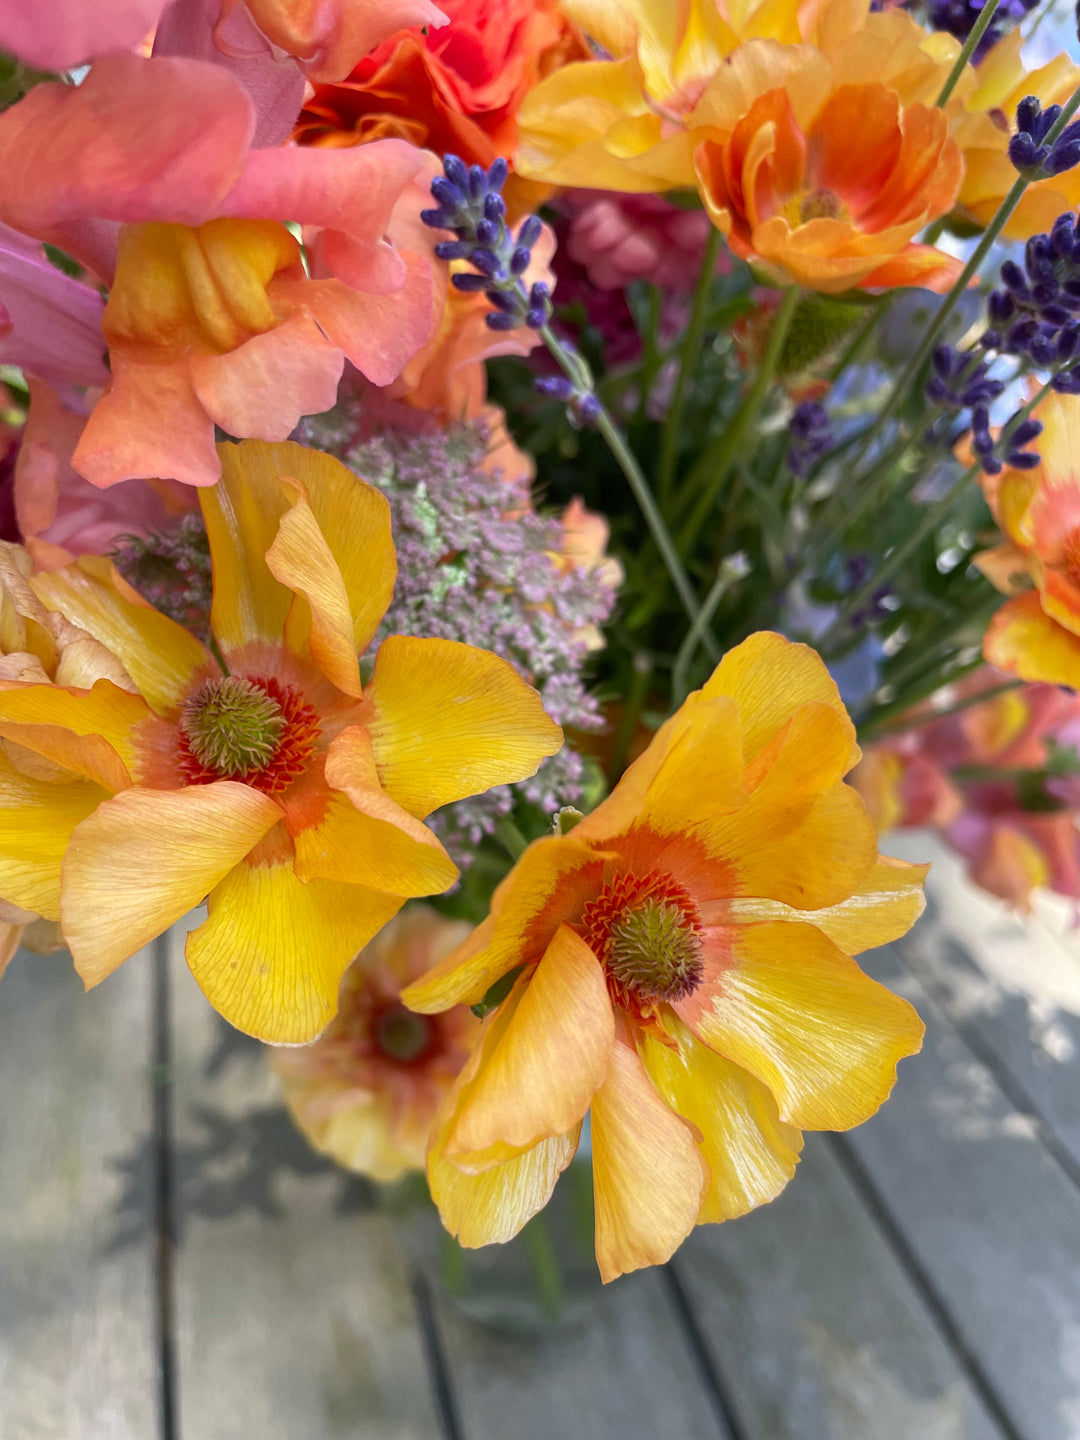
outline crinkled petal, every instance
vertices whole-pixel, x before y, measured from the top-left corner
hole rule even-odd
[[[733,1219],[775,1198],[793,1176],[802,1147],[802,1132],[780,1120],[772,1092],[751,1074],[696,1040],[692,1033],[673,1016],[664,1021],[677,1040],[677,1048],[646,1034],[641,1043],[641,1059],[654,1085],[671,1108],[700,1132],[699,1147],[709,1170],[709,1181],[697,1219],[699,1224]]]
[[[36,685],[0,690],[0,736],[19,743],[113,792],[130,786],[136,766],[136,751],[132,731],[151,714],[145,700],[101,679],[88,691],[79,694],[55,685]]]
[[[29,776],[14,769],[0,750],[0,894],[7,901],[52,920],[60,919],[61,864],[74,830],[108,798],[108,792],[97,785],[83,781],[47,781]]]
[[[529,981],[499,1044],[483,1061],[444,1147],[449,1159],[457,1163],[500,1142],[518,1149],[567,1133],[581,1121],[597,1088],[604,1082],[614,1038],[614,1017],[602,968],[592,951],[575,932],[561,925]]]
[[[458,878],[459,872],[435,834],[403,811],[404,825],[386,817],[374,794],[366,812],[359,809],[344,795],[334,795],[319,822],[294,833],[296,876],[302,880],[335,880],[343,884],[352,884],[406,898],[444,893]]]
[[[576,1126],[569,1134],[546,1139],[521,1154],[477,1173],[466,1173],[445,1158],[440,1140],[429,1151],[427,1169],[430,1191],[444,1227],[465,1249],[509,1241],[548,1203],[558,1178],[572,1160],[578,1144],[580,1126]]]
[[[381,781],[388,794],[421,819],[443,805],[533,775],[542,760],[562,747],[562,731],[544,711],[539,695],[507,662],[486,651],[448,640],[391,636],[379,647],[368,697],[373,710],[368,725]]]
[[[61,922],[78,972],[89,987],[101,981],[121,963],[197,905],[280,819],[280,809],[272,800],[249,787],[229,780],[172,791],[128,790],[102,804],[74,833],[62,867]]]
[[[619,1039],[613,1047],[607,1078],[592,1100],[591,1125],[594,1185],[596,1258],[604,1283],[628,1271],[666,1262],[690,1232],[697,1220],[708,1173],[689,1126],[674,1113],[659,1095],[635,1051]]]
[[[298,881],[290,859],[268,863],[241,863],[231,870],[208,896],[208,919],[187,937],[187,962],[209,1002],[231,1025],[268,1043],[302,1044],[314,1039],[337,1013],[340,978],[358,952],[402,906],[402,898],[325,880]]]
[[[774,1093],[782,1120],[805,1130],[846,1130],[867,1120],[887,1098],[895,1081],[897,1062],[920,1049],[924,1026],[912,1006],[869,977],[824,932],[805,924],[776,922],[734,928],[734,966],[711,973],[691,996],[674,1006],[682,1018],[705,1044],[758,1077]]]

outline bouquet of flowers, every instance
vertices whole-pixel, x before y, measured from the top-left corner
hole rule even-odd
[[[922,1036],[918,1015],[851,958],[906,932],[922,911],[925,868],[879,854],[878,833],[896,825],[938,825],[981,886],[1023,909],[1038,886],[1080,896],[1080,228],[1080,69],[1063,55],[1032,70],[1022,50],[1029,0],[329,0],[318,8],[297,0],[0,0],[0,378],[4,382],[0,592],[0,967],[19,947],[64,948],[91,987],[205,901],[185,945],[194,979],[226,1022],[270,1045],[291,1113],[318,1149],[382,1182],[422,1170],[444,1226],[468,1248],[509,1241],[544,1208],[578,1150],[591,1157],[596,1259],[603,1280],[668,1258],[696,1224],[732,1219],[773,1198],[793,1176],[805,1130],[846,1130],[875,1113]]]

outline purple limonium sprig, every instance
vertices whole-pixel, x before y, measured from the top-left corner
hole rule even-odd
[[[524,326],[541,331],[552,313],[549,286],[540,280],[528,286],[523,278],[531,262],[531,252],[541,234],[542,223],[534,214],[523,220],[515,237],[506,224],[506,206],[501,191],[509,173],[506,160],[499,156],[487,171],[478,165],[468,166],[452,153],[444,158],[444,173],[433,180],[430,188],[439,208],[421,211],[422,222],[433,228],[452,232],[457,239],[436,244],[436,254],[445,261],[465,260],[473,269],[453,274],[450,282],[462,293],[483,293],[493,308],[485,317],[488,327],[496,331],[510,331]]]
[[[834,439],[828,414],[824,406],[815,401],[803,401],[795,408],[788,426],[791,443],[785,458],[788,467],[796,477],[805,477],[824,453],[833,445]]]

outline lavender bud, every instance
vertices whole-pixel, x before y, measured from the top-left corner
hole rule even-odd
[[[470,241],[441,241],[436,244],[435,249],[436,256],[445,261],[451,261],[466,258],[473,248]]]
[[[950,346],[940,345],[934,349],[931,359],[934,370],[944,379],[950,378],[954,367],[954,353]]]
[[[465,273],[455,273],[451,278],[451,282],[455,288],[464,293],[478,293],[486,289],[489,284],[488,278],[481,274]]]
[[[476,224],[476,240],[482,246],[491,247],[499,240],[501,227],[500,222],[493,221],[484,217]]]
[[[486,314],[485,321],[488,328],[497,332],[507,332],[519,328],[520,322],[515,316],[498,311],[493,311]]]
[[[487,190],[492,192],[501,190],[508,176],[508,164],[505,158],[500,156],[494,160],[487,173]]]
[[[1038,98],[1034,96],[1026,96],[1018,104],[1016,112],[1016,121],[1018,132],[1032,132],[1040,117],[1041,111],[1041,104]]]
[[[564,402],[568,402],[576,392],[573,383],[565,376],[542,376],[535,379],[534,384],[537,391],[546,397]]]
[[[484,198],[483,213],[485,219],[497,223],[505,218],[506,209],[505,202],[500,194],[490,193]]]
[[[1028,418],[1021,422],[1015,429],[1009,437],[1009,444],[1016,449],[1020,449],[1042,433],[1043,427],[1042,423],[1035,419]]]
[[[538,331],[542,330],[546,323],[548,317],[546,308],[540,308],[533,306],[528,309],[525,316],[525,324],[531,329]]]
[[[1009,160],[1018,171],[1024,172],[1036,169],[1049,153],[1045,148],[1036,145],[1029,133],[1019,133],[1009,140],[1008,151]]]
[[[1047,159],[1043,162],[1042,170],[1045,175],[1052,176],[1060,174],[1076,166],[1080,161],[1080,140],[1072,140],[1066,143],[1059,143],[1053,147]]]
[[[1039,465],[1041,457],[1037,453],[1024,451],[1008,452],[1006,457],[1007,463],[1015,469],[1032,469]]]
[[[437,209],[425,209],[421,211],[420,216],[422,223],[432,228],[439,229],[452,229],[454,217],[443,208]]]
[[[524,248],[531,250],[539,239],[542,232],[542,223],[537,215],[530,215],[521,224],[517,238],[517,243]]]
[[[576,417],[582,425],[594,425],[599,418],[601,413],[600,404],[596,396],[591,392],[587,392],[580,397],[574,408]]]
[[[1000,278],[1003,284],[1013,291],[1023,291],[1027,289],[1026,277],[1018,265],[1013,260],[1007,260],[1001,265]]]
[[[509,264],[510,274],[517,276],[522,275],[527,269],[531,261],[531,251],[519,245],[512,253]]]
[[[1071,258],[1073,249],[1076,241],[1074,218],[1070,212],[1059,217],[1055,222],[1050,235],[1050,241],[1056,253],[1062,258]]]
[[[440,205],[452,211],[460,210],[466,203],[466,194],[456,185],[443,175],[435,177],[431,183],[431,193]]]
[[[461,158],[454,154],[447,154],[444,158],[443,167],[446,178],[461,191],[463,199],[469,183],[469,173],[467,167]]]
[[[469,257],[470,263],[484,276],[491,278],[503,278],[503,272],[498,258],[491,250],[481,247],[472,250]]]

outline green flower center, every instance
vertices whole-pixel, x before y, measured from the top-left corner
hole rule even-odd
[[[287,726],[287,719],[277,701],[257,684],[243,677],[233,676],[204,682],[184,705],[179,725],[192,753],[201,765],[224,777],[245,777],[266,767],[274,756]]]
[[[425,1016],[412,1012],[399,1002],[387,1008],[378,1018],[375,1027],[375,1036],[379,1048],[388,1058],[407,1064],[417,1059],[427,1048],[431,1039],[431,1023]]]
[[[610,929],[607,968],[610,976],[622,987],[645,1000],[677,1000],[691,994],[700,982],[703,972],[701,943],[697,927],[690,923],[683,907],[668,900],[648,898],[639,906],[625,913]]]

